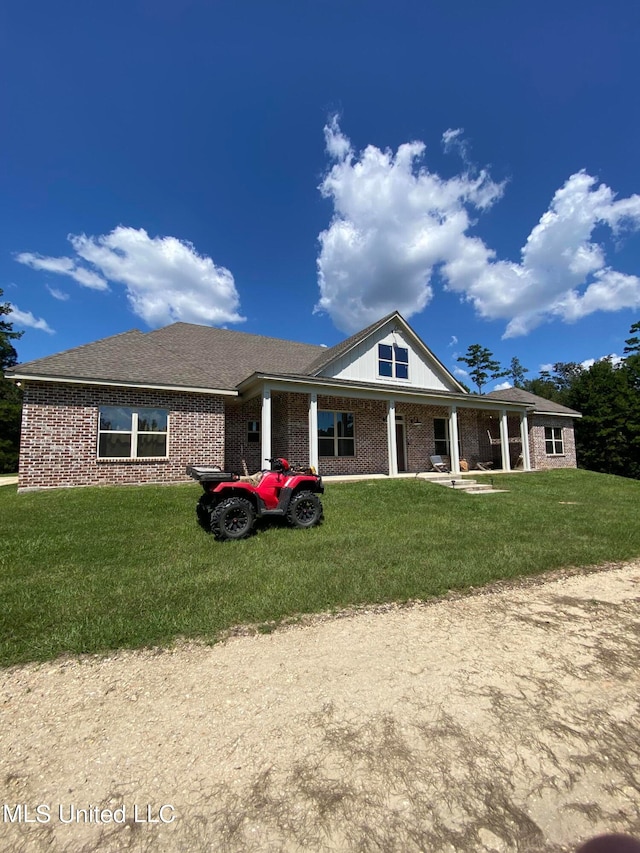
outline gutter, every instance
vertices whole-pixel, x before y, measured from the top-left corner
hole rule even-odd
[[[110,387],[118,387],[151,390],[185,392],[219,396],[238,397],[240,393],[236,390],[208,388],[152,383],[154,384],[121,380],[109,380],[86,378],[39,375],[14,371],[5,372],[5,378],[15,381],[19,385],[23,381],[43,382],[55,384],[71,384]]]

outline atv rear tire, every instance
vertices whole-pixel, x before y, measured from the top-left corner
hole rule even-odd
[[[245,538],[250,535],[253,529],[255,520],[255,510],[250,501],[242,498],[232,497],[219,503],[215,508],[211,517],[211,530],[217,540],[237,540]]]
[[[323,507],[321,501],[315,493],[308,491],[301,491],[294,495],[290,503],[287,513],[287,519],[290,525],[297,528],[309,528],[317,525],[323,520]]]
[[[196,509],[197,520],[200,526],[207,532],[211,532],[212,528],[212,514],[214,506],[211,497],[207,494],[203,494],[198,502]]]

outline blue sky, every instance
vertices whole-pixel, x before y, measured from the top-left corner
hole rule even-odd
[[[630,325],[640,318],[640,121],[637,92],[640,79],[640,6],[624,0],[523,4],[505,1],[440,3],[345,0],[217,3],[210,0],[114,0],[110,3],[23,1],[0,9],[1,139],[0,286],[24,335],[16,347],[22,362],[133,328],[147,330],[180,319],[330,346],[396,307],[451,370],[471,343],[487,345],[504,364],[517,355],[534,376],[542,364],[621,354]]]

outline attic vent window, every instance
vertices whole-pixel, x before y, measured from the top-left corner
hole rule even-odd
[[[378,344],[379,371],[379,375],[383,377],[402,379],[408,379],[408,349],[396,345]]]

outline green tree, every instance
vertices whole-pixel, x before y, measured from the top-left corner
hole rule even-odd
[[[509,370],[502,370],[499,362],[494,359],[493,354],[489,349],[483,347],[479,344],[469,345],[466,355],[458,358],[457,360],[468,365],[470,377],[477,387],[479,394],[482,394],[482,388],[486,385],[487,381],[497,379],[509,375]]]
[[[10,303],[0,303],[0,473],[13,473],[18,469],[18,463],[22,400],[21,390],[12,382],[5,378],[5,370],[17,363],[17,353],[11,342],[20,338],[23,333],[14,331],[12,324],[7,318],[11,312]],[[0,288],[0,297],[4,294]]]
[[[620,364],[614,364],[610,358],[600,360],[587,369],[575,362],[558,362],[548,371],[542,371],[539,377],[524,383],[525,390],[581,412],[582,418],[575,421],[576,448],[580,466],[592,470],[640,479],[640,335],[640,321],[631,327],[624,351],[626,356]]]
[[[580,466],[592,470],[640,479],[640,401],[638,392],[634,386],[634,370],[624,363],[619,366],[614,365],[611,359],[602,359],[576,377],[567,393],[567,404],[582,413],[582,418],[576,422],[576,446]]]
[[[640,336],[634,333],[640,333],[640,321],[632,325],[629,331],[630,337],[624,341],[626,345],[624,349],[625,354],[637,355],[640,354]]]
[[[528,372],[528,369],[523,366],[517,357],[512,357],[509,370],[506,375],[510,378],[514,387],[522,389],[524,386],[525,381],[524,374]]]
[[[541,371],[539,377],[524,382],[522,387],[529,392],[561,404],[569,406],[568,398],[570,390],[574,383],[583,372],[582,366],[576,362],[560,362],[553,364],[551,371],[547,370]]]

